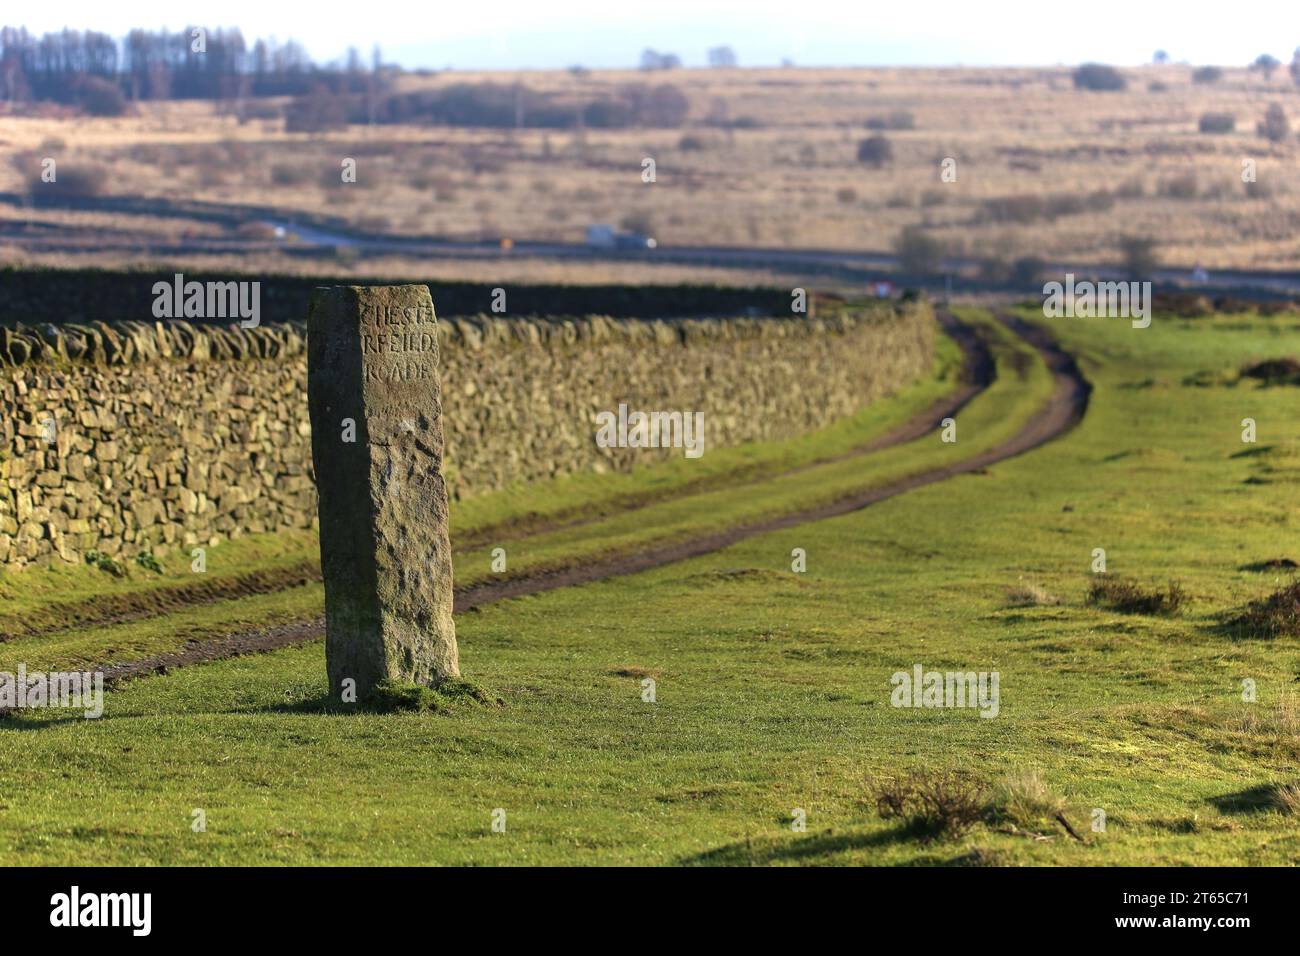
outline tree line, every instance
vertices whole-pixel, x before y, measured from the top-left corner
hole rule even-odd
[[[134,29],[120,41],[105,33],[67,29],[38,36],[22,27],[0,27],[0,101],[14,103],[43,101],[84,106],[93,112],[111,112],[115,100],[226,99],[255,96],[302,95],[322,86],[337,92],[359,92],[371,88],[380,65],[377,53],[370,71],[365,70],[361,57],[352,49],[344,66],[317,66],[298,42],[258,39],[250,46],[238,29],[187,28],[177,32]]]
[[[50,102],[75,106],[91,115],[114,116],[129,112],[132,101],[206,99],[222,102],[242,116],[252,111],[246,101],[255,97],[292,96],[284,114],[289,131],[327,130],[351,123],[422,123],[457,126],[565,128],[680,127],[690,107],[686,96],[671,84],[627,84],[612,92],[571,102],[515,84],[461,83],[435,90],[394,93],[390,81],[397,68],[383,64],[377,49],[368,67],[354,48],[342,64],[317,65],[295,41],[256,40],[250,47],[238,29],[133,30],[119,42],[105,32],[66,30],[36,36],[23,28],[0,28],[0,103]]]

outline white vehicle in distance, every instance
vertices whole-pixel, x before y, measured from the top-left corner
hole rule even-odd
[[[653,249],[657,247],[657,241],[653,238],[637,233],[629,232],[621,232],[609,225],[589,225],[586,229],[586,244],[592,248],[615,249]]]

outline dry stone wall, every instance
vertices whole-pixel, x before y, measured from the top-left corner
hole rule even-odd
[[[92,551],[123,560],[257,532],[310,527],[316,519],[306,392],[305,325],[297,323],[266,324],[256,329],[122,321],[0,330],[0,565],[13,569],[40,560],[82,561]],[[476,318],[439,321],[448,486],[455,498],[581,470],[620,470],[683,452],[679,449],[601,448],[595,440],[598,413],[630,410],[704,413],[704,451],[751,441],[783,438],[829,423],[914,380],[930,368],[935,323],[928,307],[913,304],[818,319],[567,320]]]

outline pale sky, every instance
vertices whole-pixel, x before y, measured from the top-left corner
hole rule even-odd
[[[56,4],[9,5],[0,22],[41,32],[63,28],[96,29],[118,37],[133,27],[238,26],[247,38],[298,39],[318,62],[340,59],[350,44],[366,53],[378,43],[386,60],[407,67],[485,69],[635,66],[643,47],[677,53],[687,66],[704,65],[709,46],[730,44],[742,65],[771,66],[788,57],[800,65],[1047,65],[1095,60],[1123,65],[1149,62],[1155,49],[1165,49],[1175,61],[1243,66],[1265,51],[1286,62],[1300,42],[1300,3],[1295,0],[1086,0],[703,0],[479,0],[475,2],[381,0],[278,3],[273,0],[225,0],[220,4],[178,3],[173,0],[64,0]]]

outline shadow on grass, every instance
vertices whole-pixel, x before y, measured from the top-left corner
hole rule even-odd
[[[1283,784],[1269,783],[1209,799],[1208,802],[1224,814],[1243,814],[1285,810],[1286,806],[1283,797]]]
[[[1253,572],[1286,571],[1294,571],[1300,567],[1296,562],[1288,557],[1281,557],[1239,565],[1238,570]]]
[[[98,718],[86,718],[79,710],[67,715],[54,716],[48,710],[36,711],[23,709],[0,712],[0,734],[12,732],[31,732],[48,730],[77,723],[97,724],[110,720],[106,715]]]
[[[364,699],[355,703],[345,703],[335,695],[321,694],[295,701],[256,709],[261,712],[303,714],[382,714],[407,713],[450,713],[461,707],[504,707],[504,699],[470,680],[448,679],[434,688],[388,681],[381,683]]]
[[[1263,455],[1267,455],[1276,450],[1278,446],[1274,444],[1268,444],[1236,452],[1228,456],[1231,459],[1237,459],[1257,457]]]
[[[1280,638],[1300,636],[1300,581],[1295,581],[1262,598],[1250,601],[1239,610],[1222,614],[1213,631],[1220,636],[1233,640],[1269,640]]]
[[[917,834],[911,827],[900,827],[870,833],[828,830],[815,834],[793,834],[783,839],[765,838],[761,841],[746,840],[722,846],[680,859],[682,865],[717,866],[761,866],[789,862],[807,863],[854,850],[885,847],[896,844],[917,841]]]
[[[503,698],[474,682],[462,679],[446,680],[436,688],[387,681],[377,686],[368,698],[358,703],[347,703],[327,694],[311,694],[295,701],[263,706],[241,707],[221,712],[233,714],[273,713],[290,714],[376,714],[425,713],[448,714],[466,708],[500,708],[506,706]],[[52,708],[30,709],[0,710],[0,734],[15,732],[38,732],[80,723],[99,724],[140,714],[105,714],[89,720],[77,709],[60,713]]]

